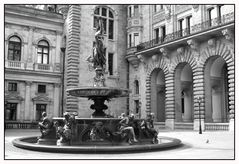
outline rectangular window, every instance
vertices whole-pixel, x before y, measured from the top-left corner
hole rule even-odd
[[[46,93],[46,85],[38,85],[38,93]]]
[[[223,21],[221,20],[222,18],[222,7],[225,5],[218,5],[218,24],[219,24]]]
[[[191,24],[192,18],[191,20],[192,16],[188,16],[187,18],[186,16],[187,25],[186,30],[187,28],[187,34],[190,34],[191,32]]]
[[[104,30],[104,34],[106,34],[107,24],[107,19],[102,18],[103,26]]]
[[[165,25],[163,26],[161,26],[161,36],[162,42],[164,42],[166,35],[166,29]]]
[[[158,44],[159,42],[159,28],[155,29],[154,30],[155,40],[155,44]]]
[[[9,82],[8,85],[8,91],[17,91],[17,83]]]
[[[154,5],[154,12],[157,12],[157,5]]]
[[[107,16],[107,9],[106,8],[102,8],[102,16]]]
[[[139,114],[139,100],[135,100],[135,113],[138,114]]]
[[[17,103],[7,103],[6,106],[5,111],[6,109],[5,114],[5,120],[12,120],[10,121],[16,120],[17,110]]]
[[[46,112],[46,110],[47,104],[36,104],[36,121],[40,121],[42,118],[42,113],[45,112]]]
[[[12,41],[9,41],[8,52],[8,60],[19,61],[21,60],[21,43]]]
[[[179,29],[178,34],[179,37],[183,36],[183,19],[179,19],[181,20],[178,20],[178,31]]]
[[[113,31],[114,25],[114,21],[113,20],[109,20],[109,33],[108,37],[109,39],[113,39],[113,33],[114,29]]]
[[[134,33],[134,46],[136,47],[139,43],[139,33]]]
[[[129,18],[132,17],[131,11],[132,12],[131,10],[131,6],[129,6],[128,10],[129,8],[128,13]]]
[[[134,5],[134,15],[136,18],[139,14],[139,9],[138,5]]]
[[[113,75],[113,57],[114,57],[113,53],[108,53],[108,65],[109,75]]]
[[[129,39],[128,37],[129,41],[128,39],[129,43],[128,41],[129,45],[128,43],[130,49],[131,46],[132,48],[132,41],[131,43],[132,39],[131,34],[129,34]]]

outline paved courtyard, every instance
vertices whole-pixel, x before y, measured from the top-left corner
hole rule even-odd
[[[12,145],[12,140],[19,137],[28,136],[36,136],[40,135],[39,130],[32,130],[13,129],[5,131],[5,159],[227,159],[231,160],[234,159],[234,132],[220,131],[212,132],[208,131],[201,134],[195,131],[160,131],[159,136],[173,137],[181,140],[183,144],[182,146],[172,149],[159,151],[149,152],[134,153],[112,154],[78,154],[56,153],[40,152],[21,149],[16,147]]]

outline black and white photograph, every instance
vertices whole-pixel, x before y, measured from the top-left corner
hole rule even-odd
[[[171,160],[175,162],[183,160],[209,160],[213,163],[219,160],[223,162],[236,162],[236,135],[235,62],[235,32],[236,3],[228,1],[199,4],[195,1],[181,4],[159,1],[139,3],[135,1],[124,3],[96,3],[86,4],[75,1],[53,3],[49,2],[27,3],[22,2],[2,4],[3,25],[2,70],[2,122],[3,162],[17,162],[21,160],[73,160],[100,160],[160,160]]]

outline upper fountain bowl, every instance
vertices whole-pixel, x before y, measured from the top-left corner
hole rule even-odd
[[[70,95],[77,97],[83,97],[87,98],[96,97],[103,97],[112,98],[123,97],[127,97],[129,95],[130,91],[131,90],[125,89],[124,89],[113,87],[78,87],[80,88],[69,89],[68,88],[67,93],[68,91]]]

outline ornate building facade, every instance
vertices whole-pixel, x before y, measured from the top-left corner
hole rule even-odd
[[[106,112],[116,117],[123,112],[136,114],[138,118],[143,118],[150,112],[155,113],[156,126],[172,129],[187,128],[197,130],[200,123],[203,129],[227,129],[234,130],[234,113],[235,109],[234,90],[234,75],[235,71],[234,48],[234,31],[235,26],[234,15],[234,5],[135,5],[37,5],[29,6],[9,5],[5,6],[5,120],[25,121],[38,119],[40,111],[46,110],[52,116],[61,116],[63,111],[77,112],[79,117],[89,117],[92,112],[88,107],[93,103],[85,99],[76,98],[68,95],[66,90],[71,88],[85,86],[92,86],[94,73],[91,66],[86,62],[86,58],[93,53],[94,38],[97,18],[102,18],[104,27],[104,44],[106,48],[106,65],[105,69],[106,85],[127,88],[132,91],[129,97],[111,101],[107,104],[109,108]]]
[[[145,115],[150,112],[154,112],[156,116],[156,121],[167,128],[173,129],[182,128],[199,129],[199,122],[203,129],[222,129],[230,124],[229,129],[234,130],[234,114],[235,108],[234,89],[234,67],[235,63],[234,56],[234,5],[142,5],[128,5],[128,22],[127,26],[128,44],[126,59],[130,62],[130,76],[129,85],[133,92],[130,99],[130,109],[134,109],[134,112],[143,112],[139,115]]]

